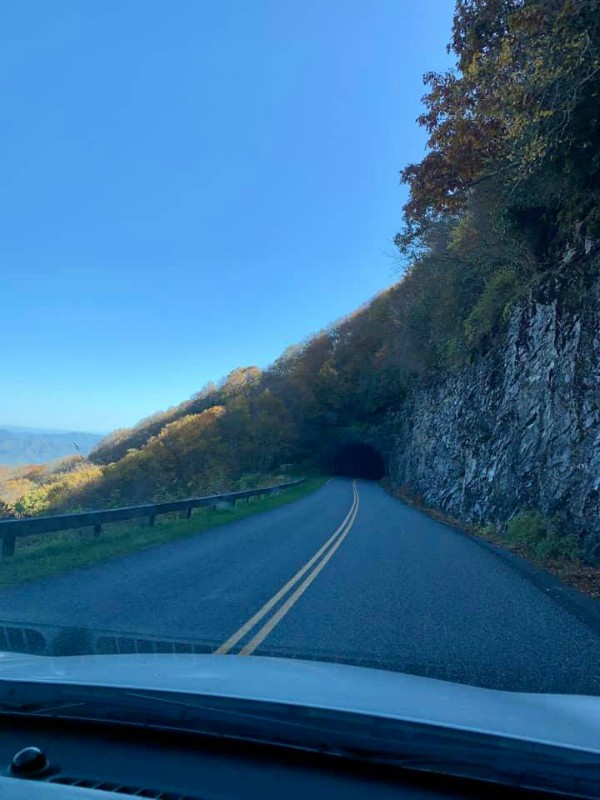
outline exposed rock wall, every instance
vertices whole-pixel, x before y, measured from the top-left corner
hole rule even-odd
[[[566,525],[585,535],[588,550],[599,548],[600,531],[600,256],[597,252],[565,265],[558,275],[540,285],[512,311],[507,326],[488,351],[458,373],[422,383],[414,391],[408,403],[389,417],[389,472],[394,483],[408,486],[428,503],[460,519],[476,523],[505,521],[516,511],[529,508],[564,516]]]

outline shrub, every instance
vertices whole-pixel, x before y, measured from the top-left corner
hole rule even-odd
[[[586,537],[583,542],[581,550],[581,557],[584,563],[589,565],[600,566],[600,536],[597,534],[593,534]]]
[[[473,308],[465,323],[465,332],[468,345],[472,349],[476,349],[482,341],[491,336],[497,328],[513,302],[523,288],[521,284],[519,276],[516,271],[510,268],[505,268],[494,275],[488,283],[482,295]]]
[[[573,533],[569,534],[561,533],[561,522],[557,516],[546,517],[537,511],[525,511],[515,515],[507,524],[507,537],[509,541],[523,546],[536,557],[543,561],[554,559],[573,561],[579,559],[581,555],[581,549],[579,537]]]
[[[14,505],[15,510],[19,516],[27,517],[32,516],[39,516],[49,512],[50,504],[47,487],[36,487],[16,501]]]

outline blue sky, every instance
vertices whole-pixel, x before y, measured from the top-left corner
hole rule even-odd
[[[268,365],[287,347],[344,315],[398,278],[392,239],[399,226],[406,190],[397,181],[401,166],[422,156],[425,136],[417,125],[424,71],[445,68],[453,4],[452,0],[168,0],[4,0],[0,12],[0,340],[2,344],[0,424],[108,431],[176,403],[239,365]]]

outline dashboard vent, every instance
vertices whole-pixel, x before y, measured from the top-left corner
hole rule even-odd
[[[205,654],[213,650],[205,644],[196,644],[192,642],[163,640],[128,636],[101,636],[96,639],[95,653],[100,654],[151,654],[178,653],[197,654]]]
[[[202,798],[177,792],[144,788],[108,781],[99,781],[88,779],[80,779],[63,776],[60,776],[49,779],[51,783],[72,786],[94,790],[100,790],[125,796],[145,798],[152,798],[155,800],[203,800]]]
[[[47,654],[47,643],[45,638],[42,633],[33,628],[0,624],[0,650],[10,652],[26,653],[36,655]]]

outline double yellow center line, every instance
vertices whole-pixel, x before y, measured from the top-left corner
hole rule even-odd
[[[286,595],[290,593],[286,600],[267,620],[241,649],[237,655],[251,655],[289,611],[310,585],[332,557],[348,534],[357,515],[359,504],[358,491],[354,480],[353,485],[353,500],[350,510],[341,524],[333,534],[300,570],[248,620],[213,653],[218,654],[226,654],[258,625]]]

